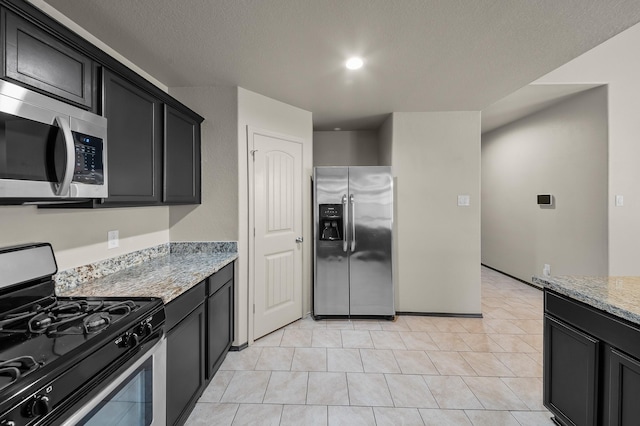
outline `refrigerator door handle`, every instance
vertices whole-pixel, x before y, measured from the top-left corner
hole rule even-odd
[[[354,252],[356,247],[356,236],[355,215],[355,202],[353,194],[350,195],[351,213],[351,223],[352,227],[351,244],[351,252]]]
[[[344,216],[343,225],[343,252],[347,252],[348,248],[347,243],[347,233],[348,215],[347,196],[345,193],[342,197],[343,212]]]

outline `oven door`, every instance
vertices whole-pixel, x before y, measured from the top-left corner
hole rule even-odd
[[[66,426],[79,425],[89,425],[164,426],[166,422],[166,338],[162,339],[117,377],[105,385],[103,389],[92,399],[81,407],[62,424]]]

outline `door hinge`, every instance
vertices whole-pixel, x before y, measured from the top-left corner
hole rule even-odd
[[[253,314],[255,314],[255,304],[253,304]]]

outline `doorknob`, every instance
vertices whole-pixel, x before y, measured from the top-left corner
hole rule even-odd
[[[297,242],[295,243],[302,243],[303,241],[303,237],[297,237],[295,241]]]

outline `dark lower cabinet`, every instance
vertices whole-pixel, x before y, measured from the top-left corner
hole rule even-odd
[[[201,394],[205,379],[204,369],[205,349],[204,345],[205,325],[205,311],[202,303],[167,334],[167,424],[171,425],[184,423],[197,399]]]
[[[207,353],[207,378],[210,380],[217,371],[232,343],[234,330],[233,314],[234,296],[233,263],[228,265],[220,271],[209,278],[209,288],[207,302],[207,334],[208,338]]]
[[[544,360],[544,404],[554,416],[557,423],[563,425],[587,426],[592,425],[615,426],[635,426],[640,424],[640,326],[608,313],[549,290],[545,288]]]
[[[640,361],[613,348],[610,351],[610,398],[609,413],[610,425],[621,426],[628,426],[640,424],[640,404],[638,399],[640,396]]]
[[[559,419],[565,424],[586,425],[595,425],[597,417],[597,381],[598,341],[583,333],[549,316],[545,316],[544,334],[545,338],[544,357],[544,402]]]
[[[181,425],[185,423],[205,388],[225,358],[233,339],[233,312],[234,264],[233,262],[170,302],[165,306],[167,338],[167,396],[166,409],[167,425]]]

